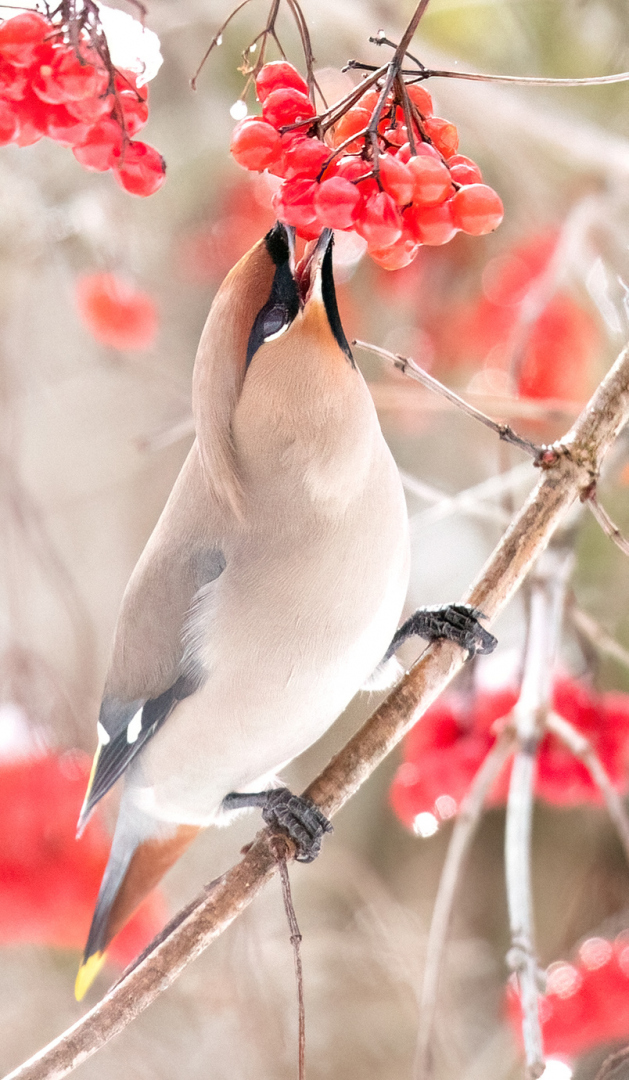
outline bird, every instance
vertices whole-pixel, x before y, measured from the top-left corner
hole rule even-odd
[[[370,392],[355,362],[340,320],[334,284],[332,231],[326,228],[296,261],[294,229],[279,222],[234,265],[216,294],[201,337],[193,371],[192,400],[196,437],[163,511],[132,574],[122,600],[97,726],[98,744],[78,825],[79,836],[101,797],[121,778],[123,787],[115,831],[75,989],[77,1000],[84,996],[104,962],[107,946],[141,901],[206,826],[227,823],[245,807],[260,807],[264,821],[292,836],[300,862],[312,861],[331,825],[315,805],[278,784],[282,769],[323,735],[362,686],[389,681],[400,671],[394,652],[408,634],[457,639],[469,653],[491,650],[496,639],[479,624],[480,613],[464,605],[418,610],[397,632],[409,581],[409,530],[404,495],[396,464],[382,434]]]

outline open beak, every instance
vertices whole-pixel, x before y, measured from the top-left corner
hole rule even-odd
[[[307,245],[302,258],[297,265],[294,272],[294,277],[298,287],[301,302],[304,306],[311,297],[316,282],[319,276],[323,260],[332,240],[333,233],[331,229],[325,228],[317,240],[310,241]]]

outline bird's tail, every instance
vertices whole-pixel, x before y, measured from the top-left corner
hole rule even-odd
[[[76,979],[75,994],[77,1000],[81,1000],[96,977],[105,960],[107,946],[128,920],[138,906],[199,833],[199,827],[184,825],[170,825],[157,821],[134,808],[131,814],[123,796],[109,859],[102,881],[83,959]]]

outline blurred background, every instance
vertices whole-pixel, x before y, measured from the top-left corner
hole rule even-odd
[[[272,223],[268,180],[242,172],[229,157],[230,109],[241,93],[240,54],[265,23],[268,4],[256,0],[236,18],[191,90],[190,79],[231,4],[223,0],[150,0],[146,24],[160,36],[165,63],[152,84],[146,139],[167,158],[167,182],[156,195],[139,200],[118,189],[110,174],[87,173],[68,150],[45,139],[32,147],[0,147],[0,1065],[10,1070],[84,1013],[73,997],[73,983],[107,851],[111,804],[76,845],[72,834],[95,741],[95,723],[114,624],[123,590],[191,444],[190,377],[197,343],[214,293],[228,269]],[[438,113],[459,126],[461,152],[475,159],[506,205],[505,222],[495,234],[480,238],[459,235],[444,248],[424,248],[409,269],[389,273],[361,256],[360,247],[341,236],[336,250],[339,302],[346,333],[411,356],[479,406],[540,443],[562,435],[628,338],[629,309],[629,86],[544,89],[442,79],[430,82]],[[320,859],[311,867],[291,866],[305,971],[308,1076],[384,1080],[411,1077],[427,931],[454,811],[416,802],[422,818],[395,814],[388,796],[400,757],[388,759],[339,816]],[[277,881],[258,902],[139,1019],[76,1073],[81,1079],[295,1077],[297,1010],[291,946]],[[408,607],[457,600],[474,577],[537,478],[527,458],[365,352],[355,351],[407,486],[414,562]],[[486,814],[466,867],[442,976],[435,1040],[435,1073],[439,1080],[507,1080],[523,1075],[518,1039],[504,1012],[508,937],[503,870],[504,809],[496,804]],[[587,76],[629,70],[629,13],[623,0],[432,0],[413,50],[429,66],[524,75]],[[534,895],[540,963],[572,962],[591,936],[612,940],[629,926],[629,872],[611,824],[594,799],[539,801],[534,822]],[[629,686],[629,565],[589,515],[574,518],[575,565],[559,670],[593,696]],[[321,79],[332,95],[358,79],[338,72],[350,57],[381,64],[383,52],[367,41],[381,27],[395,40],[412,10],[410,2],[303,0]],[[97,980],[92,1004],[169,915],[233,862],[260,824],[253,816],[201,837],[165,880]],[[149,299],[139,336],[119,348],[97,339],[76,290],[84,275],[112,273]],[[457,691],[515,686],[526,631],[525,604],[517,598],[494,628],[501,646]],[[326,737],[285,773],[288,785],[300,791],[373,709],[379,697],[362,693]],[[621,439],[600,483],[601,500],[620,527],[629,531],[629,456]],[[566,1052],[551,1079],[591,1078],[612,1042],[603,1022],[581,1054]],[[294,27],[283,14],[279,31],[290,60],[304,68]],[[620,787],[626,786],[626,736],[619,736]]]

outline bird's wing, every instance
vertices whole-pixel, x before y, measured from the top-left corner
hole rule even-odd
[[[186,619],[201,589],[204,595],[224,569],[225,561],[217,535],[223,528],[204,481],[196,445],[191,451],[156,527],[134,571],[124,596],[115,634],[113,652],[98,723],[99,741],[79,822],[80,832],[96,804],[122,774],[147,741],[169,717],[178,702],[196,690],[205,679],[205,671],[186,655],[185,636]]]

